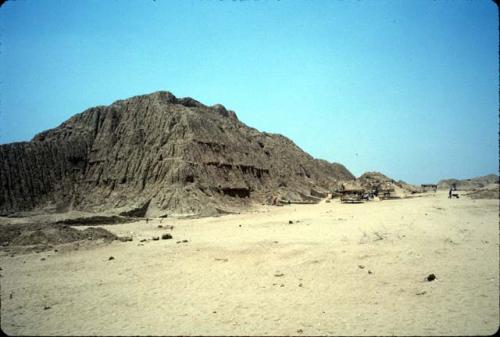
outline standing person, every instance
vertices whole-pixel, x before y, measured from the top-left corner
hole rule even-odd
[[[450,186],[449,191],[449,198],[451,199],[452,196],[453,186]]]

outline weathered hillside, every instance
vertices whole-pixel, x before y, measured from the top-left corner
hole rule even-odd
[[[438,189],[448,189],[452,184],[456,185],[457,190],[473,190],[481,188],[491,184],[499,184],[499,176],[495,174],[489,174],[491,175],[482,176],[469,179],[464,179],[460,180],[456,179],[448,179],[442,180],[438,182]]]
[[[312,158],[284,136],[260,132],[240,122],[233,111],[227,110],[221,105],[206,106],[190,98],[179,99],[170,93],[164,91],[117,101],[109,106],[94,107],[74,116],[56,128],[40,133],[29,142],[0,145],[0,215],[41,208],[61,212],[71,210],[102,211],[111,209],[123,214],[158,216],[177,214],[210,215],[247,206],[253,202],[261,202],[272,196],[279,196],[292,200],[308,200],[311,195],[332,188],[337,181],[354,179],[353,175],[342,165]]]
[[[366,190],[373,190],[373,188],[377,188],[379,190],[388,190],[392,191],[392,195],[396,197],[405,197],[411,194],[421,192],[421,189],[413,185],[407,183],[401,180],[397,181],[388,177],[383,174],[379,172],[366,172],[356,179],[356,183],[360,187]]]

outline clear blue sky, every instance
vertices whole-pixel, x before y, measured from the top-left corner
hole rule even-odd
[[[190,96],[206,104],[220,103],[235,111],[243,122],[262,131],[284,134],[314,157],[342,163],[357,176],[366,171],[377,170],[393,178],[415,183],[433,182],[446,177],[465,178],[498,172],[499,89],[497,8],[492,1],[285,1],[141,1],[137,0],[77,1],[26,0],[6,3],[0,8],[1,70],[0,143],[29,140],[36,133],[56,126],[74,114],[93,106],[110,104],[115,100],[166,89],[179,97]]]

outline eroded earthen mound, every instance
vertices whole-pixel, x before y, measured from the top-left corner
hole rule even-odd
[[[496,199],[496,200],[500,199],[500,185],[497,183],[492,183],[480,188],[474,190],[464,195],[466,195],[473,199]]]
[[[351,183],[350,188],[356,188],[361,189],[367,192],[370,191],[375,191],[382,192],[386,191],[390,192],[393,197],[403,197],[407,196],[411,194],[420,192],[421,190],[415,186],[407,183],[401,180],[397,181],[388,177],[383,174],[379,172],[367,172],[358,177],[355,182]]]
[[[0,145],[0,214],[7,214],[39,208],[60,212],[71,210],[83,210],[93,212],[113,210],[125,216],[161,216],[181,214],[211,215],[239,209],[255,202],[262,202],[274,196],[294,201],[308,200],[312,196],[324,193],[333,188],[338,181],[354,179],[353,175],[342,165],[312,158],[284,136],[260,132],[240,122],[233,111],[227,110],[221,105],[206,106],[190,98],[179,99],[170,93],[163,91],[114,102],[109,106],[94,107],[74,116],[56,128],[40,133],[29,142]]]
[[[0,244],[3,246],[17,246],[46,245],[54,245],[68,243],[83,240],[96,240],[101,239],[111,241],[119,239],[117,236],[108,231],[103,228],[97,227],[90,227],[83,230],[79,230],[66,225],[48,224],[11,224],[0,226],[0,237],[2,241]]]
[[[454,184],[457,190],[470,191],[480,189],[492,184],[499,184],[499,176],[495,174],[491,174],[489,175],[483,176],[467,179],[458,180],[460,179],[445,179],[438,182],[438,189],[448,189]]]

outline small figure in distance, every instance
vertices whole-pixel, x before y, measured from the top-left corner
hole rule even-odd
[[[454,187],[450,186],[449,191],[449,197],[447,198],[451,199],[452,198],[452,194],[453,188]]]

